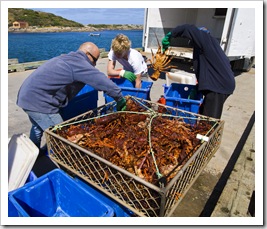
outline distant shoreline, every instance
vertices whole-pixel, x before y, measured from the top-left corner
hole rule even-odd
[[[143,26],[135,25],[127,26],[129,25],[123,25],[125,26],[116,27],[112,27],[112,26],[105,28],[85,27],[45,27],[41,28],[37,27],[33,27],[23,28],[19,29],[11,27],[8,28],[8,32],[13,33],[47,33],[66,32],[98,32],[106,30],[143,30]]]

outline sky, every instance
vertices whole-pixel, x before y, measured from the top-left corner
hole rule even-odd
[[[144,16],[145,8],[26,8],[31,10],[46,12],[55,14],[56,16],[60,16],[66,19],[75,21],[85,25],[90,24],[136,24],[140,25],[144,23]]]

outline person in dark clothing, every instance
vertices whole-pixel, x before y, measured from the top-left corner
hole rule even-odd
[[[207,29],[203,27],[199,28],[193,25],[185,24],[172,29],[162,40],[163,52],[170,46],[170,38],[182,37],[190,39],[193,46],[193,63],[194,69],[198,82],[198,90],[201,91],[204,96],[203,103],[200,108],[200,114],[219,119],[221,118],[224,103],[229,96],[234,92],[235,86],[235,81],[229,60],[225,54],[216,38],[212,37]]]
[[[37,147],[40,148],[41,140],[44,130],[59,123],[63,122],[63,120],[59,113],[60,108],[67,106],[69,101],[87,84],[97,90],[106,92],[110,96],[117,102],[117,110],[126,110],[126,101],[121,92],[121,89],[104,74],[95,67],[100,54],[98,47],[94,43],[88,42],[84,42],[76,52],[71,52],[67,54],[52,58],[46,62],[33,72],[23,83],[19,90],[17,98],[17,105],[23,109],[27,113],[32,124],[32,127],[30,133],[30,138]]]

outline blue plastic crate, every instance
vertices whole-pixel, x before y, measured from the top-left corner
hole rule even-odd
[[[166,105],[169,106],[193,113],[198,114],[199,112],[200,105],[201,105],[203,101],[203,97],[202,93],[198,92],[195,85],[182,84],[172,83],[169,87],[164,95],[164,96],[166,100]],[[195,123],[194,116],[187,113],[177,111],[173,110],[171,114],[176,115],[183,117],[188,117],[188,119],[184,119],[185,122],[193,124]]]
[[[60,113],[64,121],[70,119],[88,111],[97,108],[98,95],[98,91],[88,85],[85,85],[74,98],[70,100],[67,106],[60,109],[59,113]]]
[[[8,195],[8,217],[19,217],[19,214],[13,203],[10,201],[10,192]]]
[[[170,86],[168,86],[165,84],[161,85],[164,87],[164,95],[166,93],[169,87]]]
[[[111,78],[112,81],[118,85],[121,89],[123,96],[131,95],[142,99],[150,100],[150,91],[153,84],[153,82],[143,81],[142,82],[141,88],[135,88],[135,84],[124,78]],[[106,94],[107,93],[104,93],[105,101],[105,103],[108,103],[114,101],[114,99]]]
[[[76,96],[76,97],[79,96],[80,96],[89,92],[95,91],[96,90],[92,87],[88,85],[85,85],[78,93]]]
[[[80,185],[84,187],[87,191],[91,193],[98,198],[108,205],[113,208],[115,217],[129,217],[134,216],[134,213],[125,207],[119,204],[114,200],[109,197],[100,191],[95,188],[91,185],[84,181],[80,178],[79,177],[75,177],[74,180]]]
[[[60,169],[56,169],[44,175],[16,190],[10,194],[9,199],[16,209],[17,209],[19,216],[26,217],[114,217],[114,210],[109,206],[95,196],[90,193]]]
[[[31,171],[26,181],[26,183],[31,182],[37,179],[37,178],[36,174],[32,171]]]

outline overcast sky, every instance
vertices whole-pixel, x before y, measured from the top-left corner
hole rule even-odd
[[[72,21],[78,22],[85,25],[90,24],[143,24],[144,20],[144,14],[145,8],[26,8],[31,9],[37,11],[41,11],[56,14],[54,15],[60,16],[69,20],[74,20]]]

